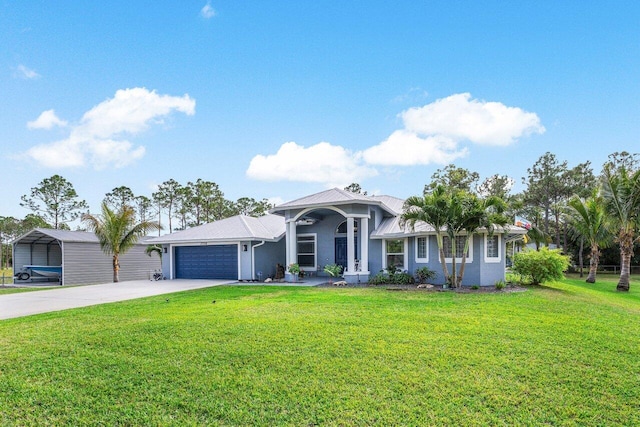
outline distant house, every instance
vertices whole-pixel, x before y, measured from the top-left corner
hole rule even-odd
[[[324,266],[335,263],[344,266],[344,278],[349,282],[366,282],[371,276],[392,265],[412,273],[416,268],[426,266],[440,273],[434,283],[443,283],[434,229],[428,224],[418,223],[413,230],[407,226],[401,227],[399,222],[404,200],[389,196],[366,196],[334,188],[276,206],[269,215],[258,218],[236,216],[153,239],[152,242],[163,244],[163,266],[165,276],[171,278],[215,278],[249,280],[260,280],[275,274],[277,264],[287,266],[296,262],[307,274],[322,275]],[[466,270],[463,284],[489,286],[505,278],[506,242],[520,238],[527,230],[516,226],[497,227],[492,236],[485,231],[474,234],[466,258]],[[450,241],[446,249],[451,254]]]
[[[112,257],[104,253],[95,234],[88,232],[38,228],[29,232],[13,241],[13,261],[14,275],[25,271],[27,275],[20,276],[25,278],[29,275],[28,281],[56,281],[63,285],[108,283],[113,281],[113,272]],[[120,256],[120,281],[150,279],[150,272],[160,268],[160,258],[155,255],[149,257],[145,252],[147,238],[143,238],[139,243],[126,253]],[[27,281],[16,279],[18,283]]]

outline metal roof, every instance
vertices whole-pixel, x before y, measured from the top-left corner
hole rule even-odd
[[[400,224],[400,216],[384,219],[376,230],[372,232],[371,239],[380,239],[392,237],[403,237],[428,234],[435,234],[435,228],[431,225],[425,222],[421,221],[416,222],[413,228],[407,223],[403,228]],[[519,239],[523,235],[528,231],[524,228],[513,225],[497,226],[494,227],[494,233],[501,234],[505,234],[508,241]],[[487,230],[483,228],[478,232],[484,232]]]
[[[100,243],[94,232],[62,230],[56,229],[36,228],[15,239],[12,243],[27,244],[35,243],[40,244],[48,244],[56,241],[63,242],[90,243]],[[148,236],[140,238],[138,244],[147,244]]]
[[[379,206],[393,214],[398,214],[397,206],[400,202],[400,210],[403,200],[388,196],[367,196],[350,192],[338,188],[334,188],[317,193],[284,203],[273,208],[270,212],[275,214],[284,212],[285,210],[312,207],[321,207],[335,205],[341,205],[357,203],[373,205]],[[389,203],[394,206],[386,204]]]
[[[243,215],[239,215],[223,219],[166,235],[149,239],[148,243],[185,243],[192,242],[225,241],[256,240],[278,241],[285,235],[285,221],[283,217],[275,215],[268,214],[257,218]]]

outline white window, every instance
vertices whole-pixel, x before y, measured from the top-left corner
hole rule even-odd
[[[428,263],[428,245],[429,241],[427,236],[423,237],[415,237],[415,254],[416,262],[421,263]]]
[[[401,270],[406,270],[405,257],[406,249],[405,247],[406,243],[406,239],[391,239],[389,240],[385,240],[384,245],[384,257],[383,261],[384,263],[383,268],[386,268],[390,266],[394,266]]]
[[[456,248],[456,262],[462,261],[463,254],[464,250],[465,238],[467,236],[456,236],[455,240]],[[445,262],[452,262],[453,253],[452,250],[451,239],[447,236],[443,236],[443,246],[445,257]],[[469,236],[469,246],[468,250],[466,254],[466,258],[465,262],[469,263],[473,261],[473,240],[472,236]]]
[[[501,235],[492,235],[494,236],[485,235],[485,262],[501,262]]]
[[[301,268],[305,269],[316,269],[316,234],[301,234],[297,236],[297,262]]]

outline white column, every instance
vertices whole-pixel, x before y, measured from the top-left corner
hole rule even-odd
[[[354,230],[354,217],[348,217],[347,220],[347,270],[350,274],[355,272],[355,258],[354,235],[355,237]]]
[[[360,219],[360,223],[359,230],[361,240],[360,244],[361,248],[360,267],[362,272],[369,272],[368,263],[368,248],[369,242],[368,227],[368,223],[369,219],[365,217]]]
[[[288,264],[297,263],[297,233],[296,224],[294,220],[289,223],[289,257]]]
[[[290,257],[290,234],[289,225],[288,221],[285,225],[285,254],[286,252],[285,261],[285,268],[289,265]]]

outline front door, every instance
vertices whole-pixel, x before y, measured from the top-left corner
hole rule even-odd
[[[335,263],[343,267],[343,271],[346,270],[348,264],[347,251],[347,237],[335,237]],[[354,237],[354,245],[356,257],[357,259],[358,248],[357,243],[357,237]]]

